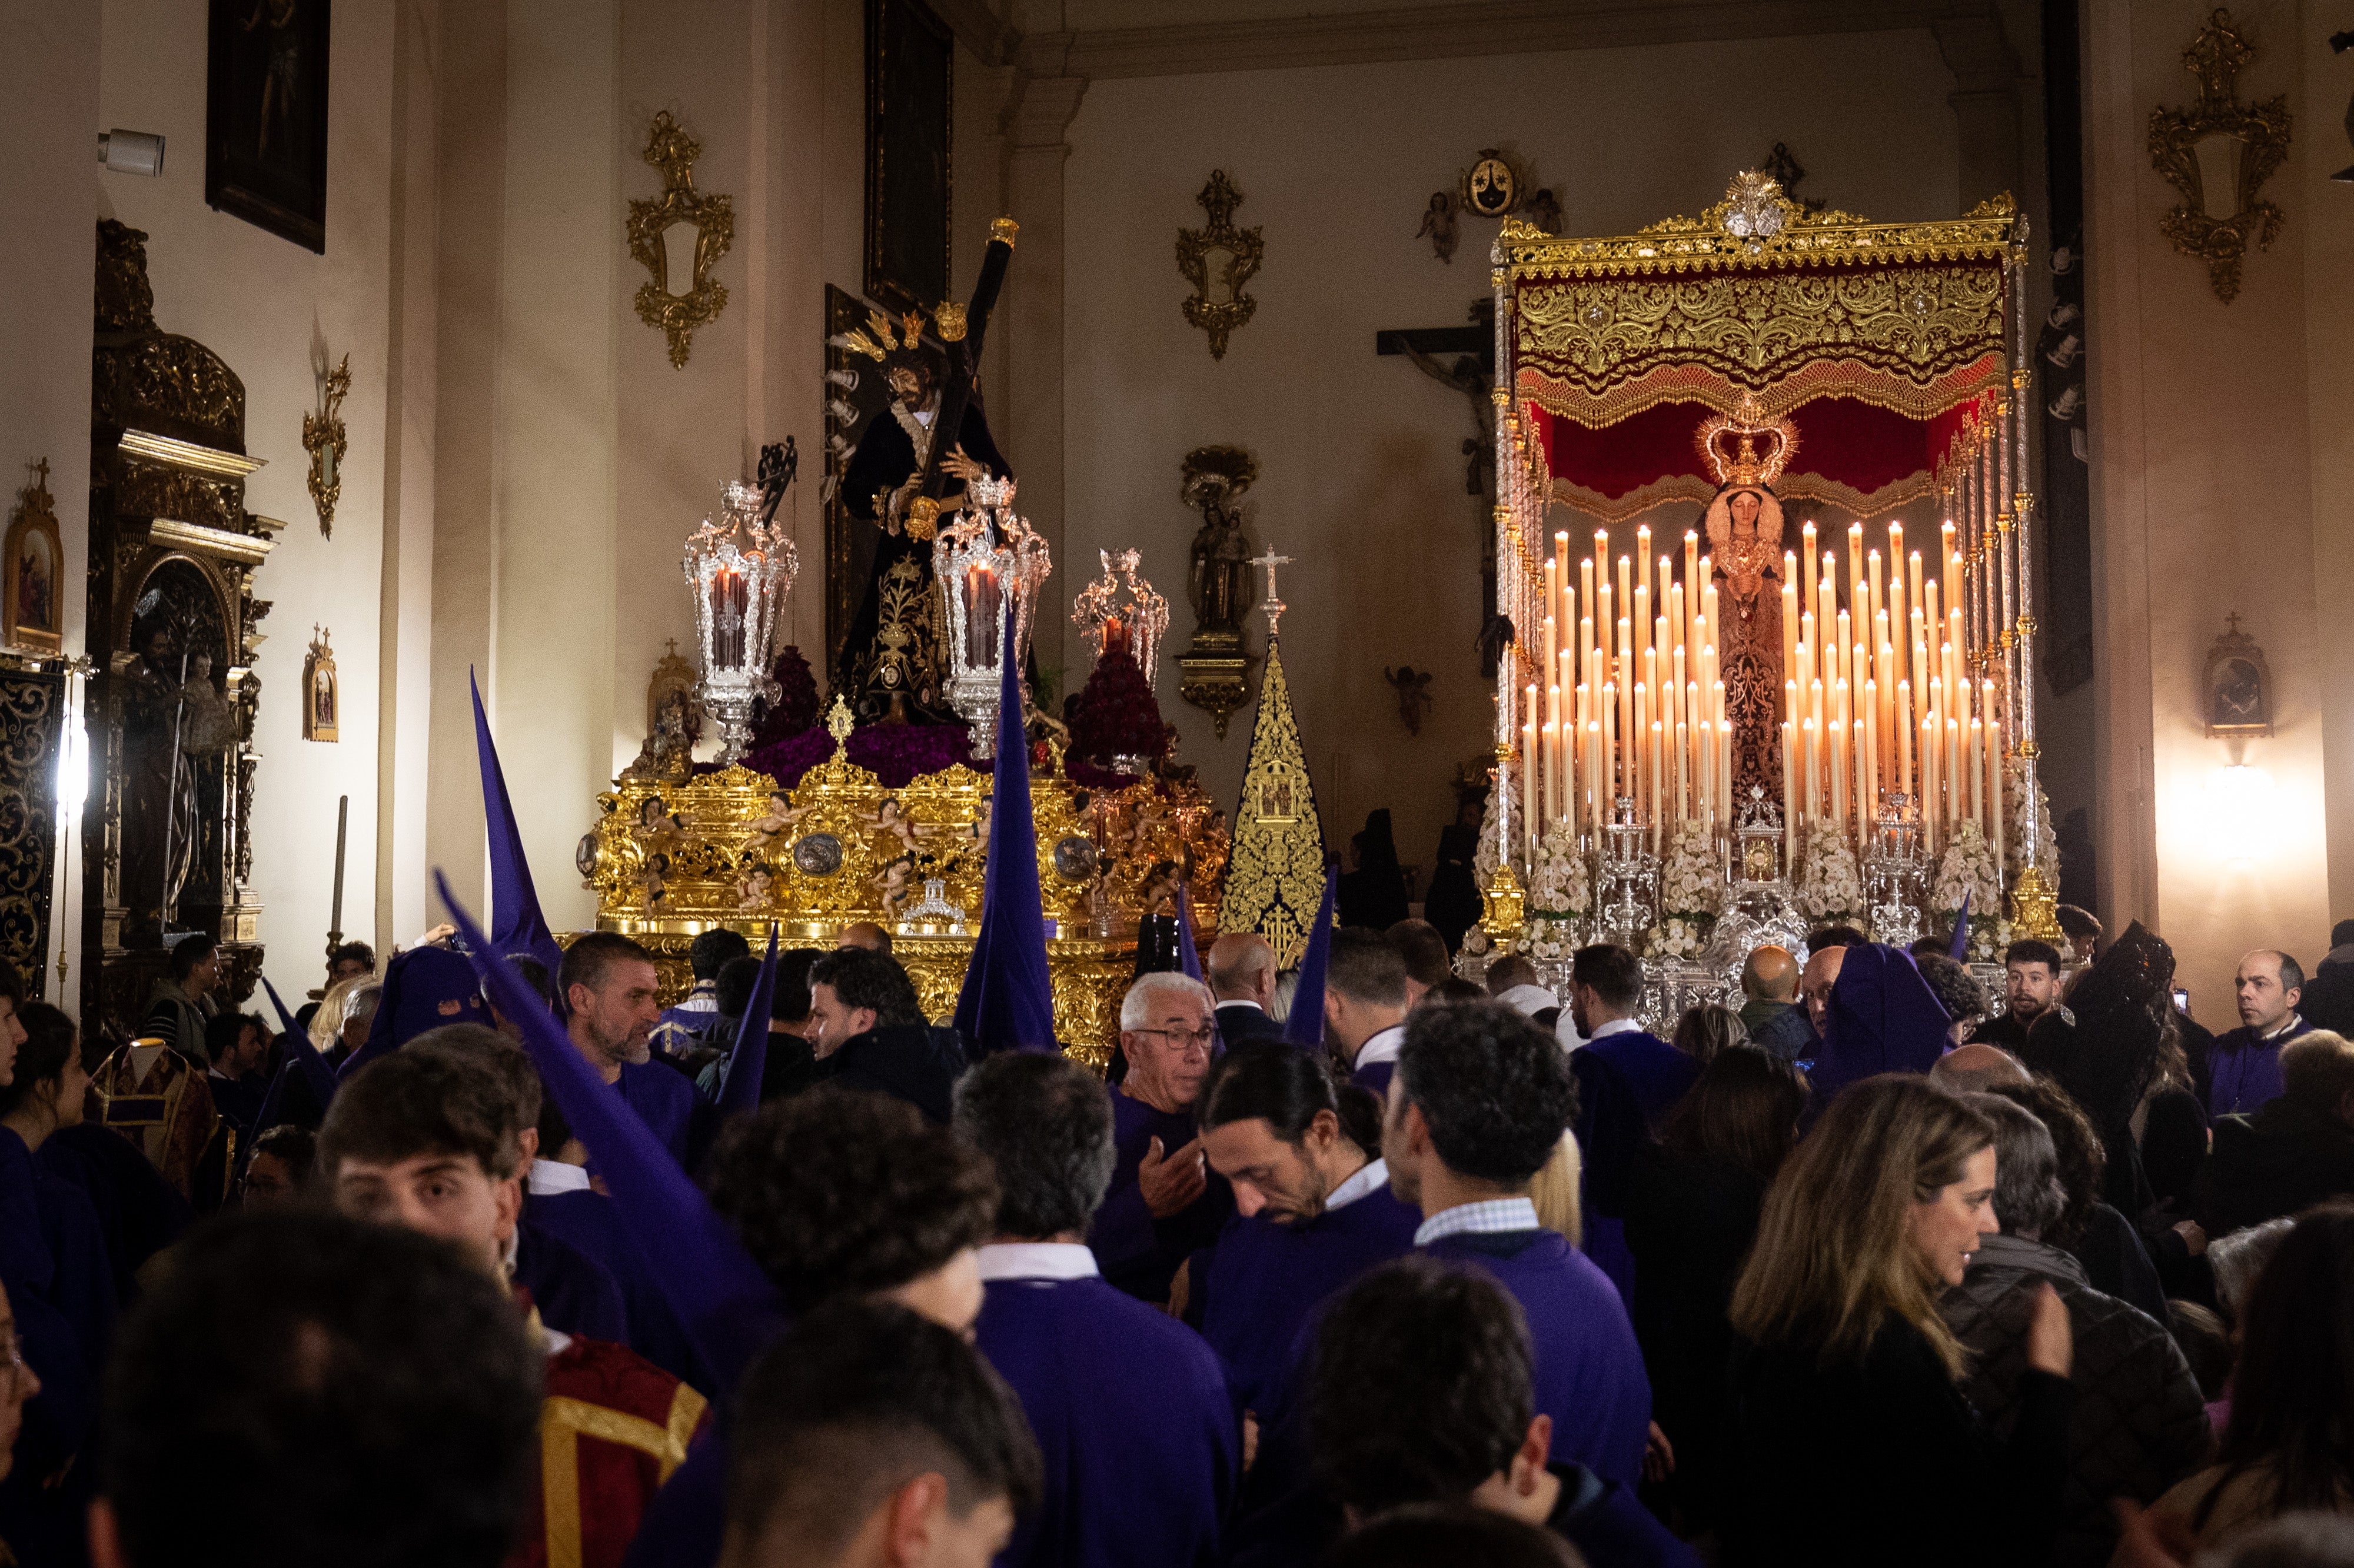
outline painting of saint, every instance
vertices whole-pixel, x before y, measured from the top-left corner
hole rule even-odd
[[[303,687],[302,732],[305,739],[333,743],[338,739],[338,683],[334,656],[324,630],[314,628],[314,638],[306,659]]]
[[[47,461],[33,465],[35,479],[22,489],[5,544],[5,599],[0,600],[0,622],[5,622],[5,640],[10,646],[54,654],[61,649],[61,545],[52,499],[46,486]]]
[[[323,253],[330,0],[211,0],[206,181],[207,204],[313,250]]]

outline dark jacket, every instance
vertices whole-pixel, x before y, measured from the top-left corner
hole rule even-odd
[[[1741,1016],[1750,1033],[1751,1042],[1785,1062],[1811,1058],[1819,1042],[1805,1008],[1795,1003],[1753,1002],[1742,1008]]]
[[[917,1107],[934,1124],[944,1126],[950,1121],[954,1084],[969,1064],[962,1041],[954,1029],[917,1024],[880,1026],[849,1039],[839,1049],[817,1064],[821,1081],[896,1096]]]
[[[1252,1003],[1229,1001],[1218,1003],[1214,1016],[1222,1042],[1228,1049],[1260,1040],[1281,1041],[1285,1027],[1262,1009]]]
[[[2109,1202],[2095,1204],[2083,1235],[2070,1250],[2091,1288],[2130,1304],[2152,1317],[2164,1321],[2166,1296],[2157,1266],[2139,1231]]]
[[[2073,1392],[2068,1380],[2030,1369],[2018,1378],[2019,1408],[2006,1440],[1976,1415],[1924,1333],[1893,1315],[1884,1322],[1861,1362],[1822,1366],[1811,1346],[1738,1347],[1733,1373],[1730,1486],[1723,1523],[1725,1568],[1881,1568],[1896,1560],[1913,1568],[1981,1568],[2042,1562],[2057,1525]]]
[[[1678,1461],[1670,1483],[1681,1527],[1690,1533],[1714,1522],[1723,1502],[1727,1373],[1735,1340],[1726,1316],[1733,1287],[1757,1231],[1766,1183],[1749,1169],[1719,1157],[1677,1152],[1653,1143],[1638,1151],[1625,1182],[1625,1238],[1637,1267],[1631,1316],[1653,1388],[1653,1416],[1669,1438]]]
[[[2199,1220],[2211,1235],[2218,1235],[2297,1212],[2326,1198],[2354,1192],[2354,1128],[2291,1097],[2284,1097],[2270,1101],[2255,1112],[2223,1116],[2214,1122],[2214,1149],[2202,1177]]]
[[[2354,1039],[2354,947],[2334,948],[2323,959],[2303,990],[2297,1010],[2316,1030],[2328,1030]]]
[[[2060,1568],[2098,1568],[2108,1562],[2117,1539],[2107,1499],[2124,1496],[2145,1507],[2205,1462],[2211,1441],[2202,1396],[2181,1352],[2160,1320],[2090,1287],[2077,1260],[2055,1246],[2010,1235],[1988,1236],[1959,1287],[1947,1291],[1940,1308],[1948,1325],[1974,1356],[1961,1385],[1971,1403],[1995,1431],[2006,1433],[2016,1417],[2035,1287],[2048,1279],[2068,1309],[2073,1336],[2075,1401],[2068,1429],[2067,1478],[2052,1561]]]

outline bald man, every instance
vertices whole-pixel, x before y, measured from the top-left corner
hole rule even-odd
[[[1795,994],[1801,970],[1796,959],[1787,948],[1768,944],[1755,948],[1744,965],[1741,980],[1746,1001],[1739,1013],[1752,1041],[1785,1062],[1812,1057],[1817,1039],[1805,1011],[1796,1004]]]
[[[1843,965],[1846,954],[1845,947],[1829,947],[1815,950],[1806,960],[1799,980],[1799,997],[1818,1044],[1828,1038],[1830,993]]]
[[[2253,1112],[2283,1093],[2280,1046],[2312,1029],[2297,1011],[2306,978],[2296,959],[2282,951],[2263,948],[2244,956],[2235,975],[2235,999],[2242,1026],[2215,1037],[2209,1053],[2209,1107],[2211,1119],[2239,1112]]]
[[[891,957],[893,945],[891,934],[877,923],[861,921],[844,925],[837,933],[837,948],[857,948]]]
[[[1986,1092],[2004,1084],[2030,1082],[2031,1075],[2017,1059],[1997,1046],[1981,1043],[1964,1044],[1950,1051],[1932,1067],[1930,1075],[1939,1086],[1957,1094]]]
[[[1215,1020],[1223,1043],[1230,1049],[1254,1040],[1281,1040],[1284,1029],[1269,1013],[1276,979],[1276,957],[1269,942],[1254,931],[1221,935],[1212,945],[1204,963],[1204,975],[1215,1000]]]

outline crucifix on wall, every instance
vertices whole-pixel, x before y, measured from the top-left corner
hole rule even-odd
[[[1376,334],[1377,355],[1405,355],[1427,376],[1464,397],[1470,409],[1471,434],[1463,437],[1460,450],[1465,461],[1465,493],[1475,503],[1474,535],[1479,542],[1482,584],[1482,625],[1479,639],[1482,676],[1493,678],[1507,633],[1496,612],[1496,570],[1492,518],[1496,494],[1495,412],[1491,394],[1494,384],[1494,301],[1484,295],[1470,305],[1468,324],[1451,327],[1384,330]]]

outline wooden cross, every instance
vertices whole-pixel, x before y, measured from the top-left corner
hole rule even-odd
[[[1279,617],[1288,607],[1277,596],[1275,568],[1278,566],[1291,563],[1292,557],[1275,555],[1271,543],[1266,554],[1249,560],[1248,565],[1264,567],[1267,575],[1267,597],[1258,608],[1267,614],[1269,625],[1269,637],[1271,641],[1278,638]]]

